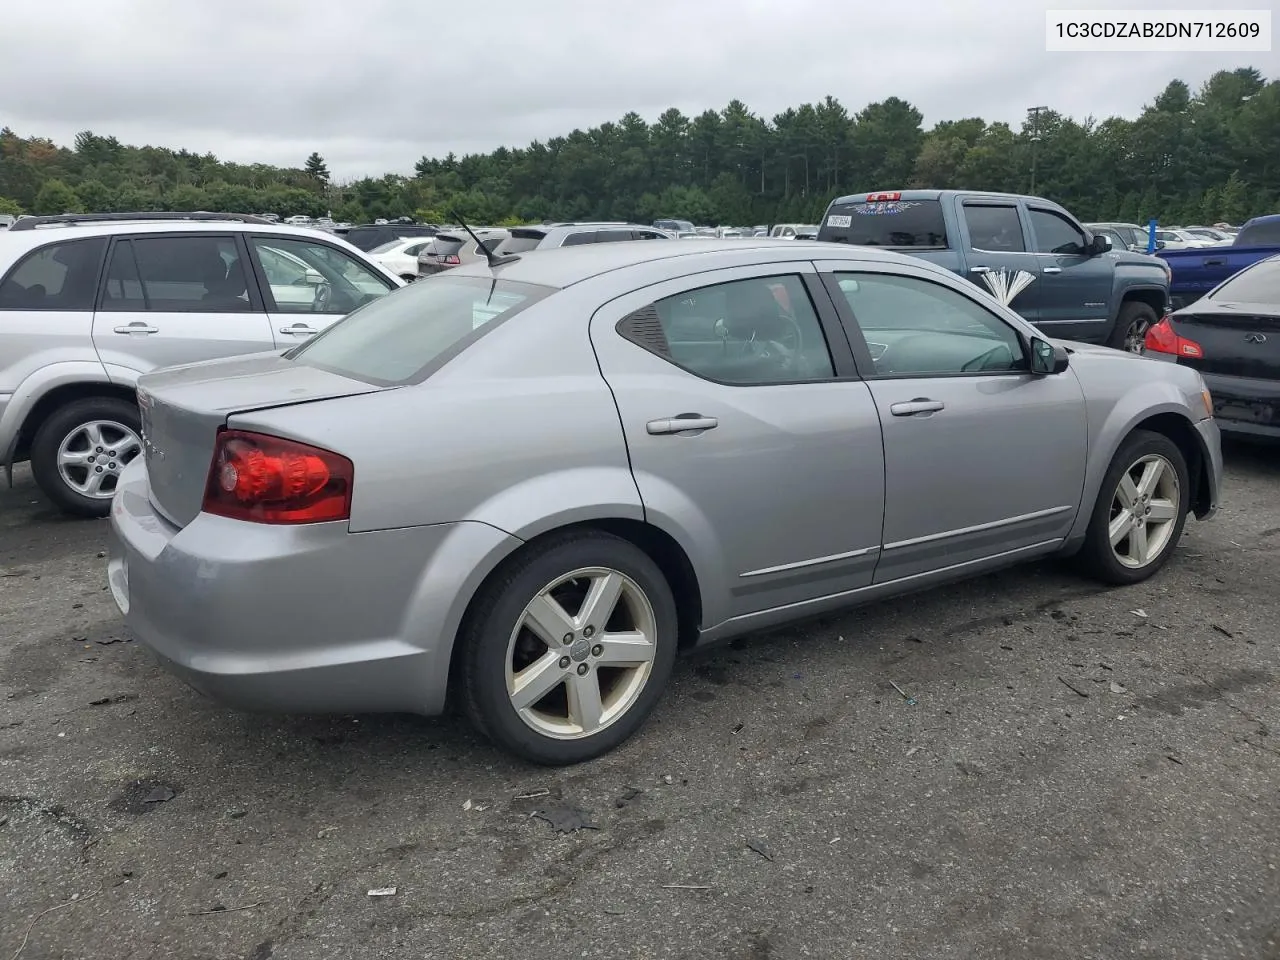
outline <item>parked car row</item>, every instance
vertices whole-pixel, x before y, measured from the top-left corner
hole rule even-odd
[[[30,459],[36,482],[63,511],[105,517],[122,471],[143,449],[134,389],[138,376],[162,367],[260,351],[288,349],[322,331],[339,318],[403,285],[398,276],[336,236],[236,215],[144,213],[25,218],[0,235],[0,459],[11,476],[12,463]]]

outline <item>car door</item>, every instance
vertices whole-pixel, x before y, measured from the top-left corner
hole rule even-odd
[[[122,371],[141,373],[163,367],[270,350],[274,347],[270,326],[255,284],[248,282],[245,248],[237,233],[203,233],[194,234],[155,233],[118,236],[112,240],[93,322],[93,342],[110,375],[130,376]]]
[[[882,423],[886,496],[881,555],[874,581],[888,582],[1000,557],[1032,556],[1060,545],[1075,519],[1083,488],[1088,439],[1083,391],[1071,371],[1051,376],[1031,375],[1023,336],[1014,325],[949,280],[910,267],[824,262],[818,265],[841,313]]]
[[[856,378],[848,343],[811,264],[798,262],[719,270],[654,285],[623,296],[598,309],[591,322],[591,336],[603,374],[615,396],[637,486],[648,514],[662,527],[682,531],[702,575],[703,625],[865,586],[870,580],[879,546],[884,481],[879,422],[867,385]]]
[[[998,288],[995,282],[1001,275],[1010,284],[1020,272],[1029,275],[1033,281],[1012,299],[1009,305],[1023,318],[1034,324],[1040,319],[1043,290],[1040,259],[1031,251],[1026,239],[1026,233],[1017,202],[1013,200],[1001,201],[988,198],[961,198],[959,203],[962,237],[968,264],[968,279],[988,293],[994,293]]]
[[[288,348],[308,339],[358,307],[398,288],[392,281],[340,248],[321,239],[246,232],[245,237],[250,254],[250,262],[258,281],[277,347]]]
[[[1112,253],[1092,255],[1087,252],[1087,237],[1082,228],[1067,216],[1051,209],[1028,204],[1027,209],[1033,240],[1033,248],[1040,260],[1043,286],[1039,323],[1051,336],[1079,340],[1096,340],[1107,333],[1111,318],[1116,255]]]

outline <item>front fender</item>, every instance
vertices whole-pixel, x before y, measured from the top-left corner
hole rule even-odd
[[[1090,450],[1080,508],[1067,541],[1068,546],[1083,541],[1105,476],[1120,446],[1138,425],[1149,418],[1163,414],[1174,414],[1185,419],[1189,427],[1194,427],[1195,422],[1177,385],[1170,382],[1156,381],[1137,385],[1114,405],[1095,428],[1091,428]]]

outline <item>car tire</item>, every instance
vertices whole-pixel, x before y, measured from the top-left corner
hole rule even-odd
[[[1191,503],[1191,480],[1186,461],[1179,447],[1165,435],[1137,429],[1121,444],[1103,480],[1078,561],[1083,572],[1095,579],[1114,585],[1128,585],[1147,580],[1167,562],[1179,542]],[[1152,489],[1144,491],[1141,483],[1148,464],[1160,464],[1160,471]],[[1126,477],[1140,495],[1138,501],[1121,489]],[[1123,536],[1113,546],[1112,531],[1119,531]],[[1142,529],[1141,540],[1135,542],[1138,526]],[[1131,522],[1126,532],[1123,519],[1127,516]],[[1171,511],[1171,518],[1161,515]]]
[[[114,480],[126,464],[142,454],[140,418],[136,405],[115,397],[90,397],[71,402],[46,418],[37,431],[30,452],[31,469],[38,486],[60,510],[68,514],[85,517],[106,517],[110,511]],[[105,441],[103,454],[117,454],[102,463],[96,450],[86,454],[95,457],[95,463],[64,469],[61,463],[66,453],[88,451],[89,438],[96,435]],[[103,477],[102,496],[88,496],[72,484],[82,473],[86,479],[92,474]]]
[[[1139,354],[1143,353],[1146,332],[1157,323],[1158,318],[1155,310],[1146,303],[1131,301],[1123,304],[1108,343],[1110,347],[1132,353]]]
[[[493,575],[474,599],[460,635],[458,690],[461,706],[473,725],[497,745],[529,762],[553,767],[583,762],[616,748],[638,730],[658,703],[670,676],[677,648],[677,616],[674,598],[664,575],[650,557],[627,540],[592,530],[561,535],[519,554]],[[615,587],[618,600],[605,624],[592,624],[576,600],[597,588],[602,596]],[[538,663],[546,667],[537,687],[530,679]],[[549,636],[558,624],[567,629],[558,641]],[[608,666],[606,660],[628,659],[626,666]],[[558,605],[540,607],[552,594]],[[523,694],[530,702],[520,703],[522,679],[526,681]],[[635,639],[649,634],[649,648]],[[536,618],[539,632],[528,626]],[[589,692],[596,690],[594,709]],[[597,718],[581,723],[580,716]]]

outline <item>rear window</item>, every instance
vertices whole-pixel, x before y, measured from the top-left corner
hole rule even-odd
[[[553,292],[552,288],[509,281],[445,275],[422,280],[360,308],[288,354],[289,358],[349,377],[386,386],[418,382],[498,324]]]
[[[818,233],[818,240],[859,245],[891,247],[946,248],[948,241],[941,202],[934,200],[903,200],[871,203],[862,202],[832,205]]]
[[[1280,245],[1280,218],[1278,218],[1250,226],[1246,226],[1235,239],[1234,245],[1241,246],[1251,246]]]
[[[462,239],[451,236],[439,235],[432,240],[431,247],[432,252],[437,256],[456,256],[466,242]]]
[[[1213,301],[1272,305],[1280,303],[1280,261],[1267,260],[1237,274],[1223,283],[1212,295]]]
[[[496,249],[497,254],[520,253],[535,249],[546,236],[544,231],[513,229],[510,236],[504,239]]]

